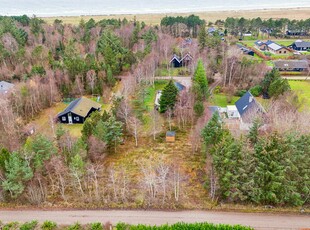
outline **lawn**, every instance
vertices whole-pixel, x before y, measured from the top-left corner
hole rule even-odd
[[[298,81],[290,80],[289,83],[293,91],[297,92],[301,100],[304,100],[304,105],[303,109],[310,110],[310,82],[308,81]]]
[[[233,96],[229,102],[228,98],[229,99],[227,95],[221,94],[213,94],[210,98],[209,100],[212,105],[220,106],[221,107],[226,107],[228,105],[234,105],[235,103],[239,98],[240,97],[234,96]]]
[[[190,74],[190,73],[187,67],[173,68],[168,69],[164,67],[162,68],[158,68],[156,71],[156,76],[189,76]]]
[[[146,89],[146,94],[144,102],[145,109],[146,107],[148,111],[149,111],[154,108],[154,104],[156,95],[156,92],[159,90],[163,90],[164,87],[168,84],[168,80],[156,80],[154,86],[151,86]]]

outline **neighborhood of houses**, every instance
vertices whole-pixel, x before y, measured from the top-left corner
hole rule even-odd
[[[209,106],[208,109],[212,114],[217,113],[220,115],[221,119],[225,119],[225,123],[230,122],[237,124],[237,129],[242,130],[249,130],[254,120],[258,117],[263,118],[265,111],[263,107],[248,90],[234,105],[228,105],[225,107],[220,107],[216,105]],[[59,122],[65,124],[83,124],[85,120],[89,117],[92,112],[97,111],[101,111],[101,104],[91,99],[85,97],[81,97],[71,102],[63,111],[59,113],[55,119]],[[239,49],[246,55],[254,56],[257,50],[261,52],[269,52],[275,55],[288,55],[310,51],[310,42],[301,40],[297,40],[289,46],[283,46],[271,40],[263,41],[257,40],[251,48],[239,43],[236,44]],[[297,58],[293,59],[275,59],[272,61],[273,67],[282,72],[308,72],[310,69],[310,62],[306,59]],[[177,54],[173,54],[169,62],[171,68],[189,67],[192,64],[193,58],[189,52],[185,52],[178,55]],[[4,96],[4,97],[14,90],[14,84],[4,81],[0,81],[0,95]],[[188,90],[189,86],[179,79],[181,77],[171,77],[179,91]],[[158,90],[155,95],[154,108],[158,110],[160,105],[160,99],[162,94],[162,90]],[[166,142],[174,142],[176,134],[173,130],[166,133]],[[180,41],[180,47],[185,48],[191,45],[192,41],[190,38]],[[211,34],[214,32],[211,28],[207,33]]]

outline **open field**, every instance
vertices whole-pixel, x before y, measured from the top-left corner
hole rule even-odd
[[[153,14],[136,14],[136,20],[143,21],[147,24],[151,24],[153,25],[160,24],[160,20],[167,15],[170,16],[186,16],[191,14],[195,14],[208,21],[214,22],[219,19],[225,20],[228,17],[235,17],[254,18],[261,17],[262,19],[277,18],[282,18],[297,19],[297,20],[309,18],[310,12],[310,8],[294,8],[290,9],[274,9],[252,10],[242,10],[220,11],[198,12],[189,13]],[[97,21],[99,20],[111,18],[126,18],[133,21],[135,15],[131,14],[125,14],[123,15],[115,15],[79,16],[57,17],[48,17],[44,18],[48,23],[52,23],[56,18],[61,19],[64,23],[77,24],[79,23],[81,19],[88,20],[92,18]]]
[[[293,91],[297,92],[300,98],[300,99],[304,101],[304,105],[303,109],[310,110],[310,82],[308,81],[296,81],[290,80],[289,83]]]

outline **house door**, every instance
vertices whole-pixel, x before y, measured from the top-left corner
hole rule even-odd
[[[74,123],[72,121],[72,114],[70,112],[68,115],[68,123],[70,124]]]

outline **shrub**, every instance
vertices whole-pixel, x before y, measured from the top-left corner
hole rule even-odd
[[[38,221],[30,221],[32,222],[27,222],[23,224],[20,226],[20,230],[34,230],[38,223]]]
[[[15,230],[19,229],[18,224],[19,226],[18,222],[11,222],[9,223],[4,225],[1,229],[4,230]]]
[[[99,222],[95,222],[97,223],[92,223],[90,228],[92,229],[90,230],[103,230],[103,227],[101,223]]]
[[[261,95],[262,93],[262,87],[259,85],[257,85],[253,87],[250,89],[251,94],[255,97],[257,97]]]
[[[246,90],[240,90],[238,91],[237,91],[235,95],[239,97],[241,97],[248,91]]]
[[[83,228],[80,223],[76,222],[78,223],[75,223],[75,224],[68,227],[67,230],[82,230]]]
[[[44,230],[53,230],[57,228],[57,224],[54,222],[50,221],[46,221],[42,224],[41,229]]]

